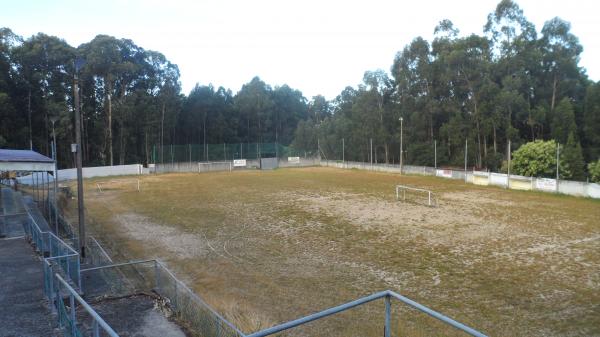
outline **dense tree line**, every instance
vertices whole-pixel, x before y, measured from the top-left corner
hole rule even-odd
[[[307,118],[308,106],[301,92],[286,85],[272,88],[257,77],[248,82],[235,96],[230,90],[198,85],[186,97],[181,92],[178,67],[169,61],[160,53],[144,49],[129,40],[100,35],[76,48],[57,37],[40,33],[25,40],[7,28],[0,29],[0,147],[19,148],[31,148],[47,155],[51,154],[52,125],[56,132],[59,163],[61,167],[73,167],[73,157],[69,145],[74,142],[74,60],[80,58],[86,61],[79,73],[82,143],[84,165],[106,165],[151,162],[153,146],[169,144],[191,144],[276,142],[286,144],[291,142],[298,121]]]
[[[337,159],[342,159],[342,138],[345,144],[344,156],[347,160],[399,162],[400,150],[400,118],[403,119],[404,163],[434,166],[434,145],[437,145],[437,165],[463,166],[466,141],[470,166],[498,170],[507,155],[508,140],[512,142],[512,150],[529,141],[552,139],[565,146],[564,153],[573,163],[573,178],[584,179],[584,157],[589,163],[600,158],[600,83],[592,83],[578,64],[582,48],[576,36],[571,33],[569,23],[557,18],[547,21],[539,34],[515,2],[503,0],[489,16],[482,35],[459,36],[459,32],[449,20],[441,21],[434,31],[434,40],[430,43],[419,36],[396,55],[391,68],[391,77],[381,70],[366,72],[362,83],[356,89],[348,87],[332,102],[314,102],[317,107],[310,122],[300,124],[296,132],[295,146],[315,150],[318,137],[322,155]],[[372,138],[373,154],[370,149]]]
[[[74,138],[73,90],[74,60],[79,57],[87,61],[79,73],[82,120],[84,165],[104,165],[151,161],[153,145],[275,142],[291,146],[302,152],[320,154],[328,158],[393,163],[398,163],[400,155],[400,117],[403,121],[403,159],[406,164],[434,165],[434,147],[438,165],[462,166],[466,142],[470,166],[498,170],[506,158],[509,140],[513,150],[532,140],[552,140],[563,145],[575,178],[582,179],[587,175],[585,162],[590,163],[600,158],[600,83],[592,83],[579,65],[579,57],[583,49],[568,23],[556,17],[546,22],[539,33],[515,2],[502,0],[490,15],[481,35],[461,36],[450,20],[444,20],[435,28],[433,42],[417,37],[396,55],[389,73],[381,70],[367,71],[357,88],[347,87],[331,102],[319,95],[307,100],[301,92],[286,85],[273,88],[257,77],[246,84],[236,94],[225,88],[199,84],[186,96],[181,93],[178,68],[160,53],[144,49],[130,40],[100,35],[76,48],[57,37],[40,34],[24,39],[6,28],[0,29],[0,147],[30,148],[49,155],[52,125],[56,128],[60,167],[73,166],[69,147]]]

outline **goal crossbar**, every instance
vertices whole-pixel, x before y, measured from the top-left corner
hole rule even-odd
[[[413,191],[422,193],[427,194],[428,201],[427,205],[431,207],[435,206],[433,193],[429,190],[403,185],[396,185],[396,200],[400,200],[400,193],[402,190],[402,200],[406,202],[406,191]]]
[[[136,188],[139,193],[140,189],[140,179],[121,179],[123,180],[119,180],[101,181],[97,182],[96,185],[99,192],[103,192],[102,187],[103,183],[104,185],[112,183],[116,184],[129,183],[134,183],[136,184]]]
[[[232,171],[233,167],[233,166],[231,161],[220,161],[216,162],[198,162],[198,171],[199,173],[203,172],[218,171]]]

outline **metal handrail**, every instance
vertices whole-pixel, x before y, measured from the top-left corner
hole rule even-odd
[[[487,337],[486,335],[472,328],[465,325],[431,309],[416,302],[406,297],[389,290],[387,292],[389,296],[393,297],[410,306],[437,319],[442,321],[452,326],[457,329],[461,330],[473,336],[480,337]]]
[[[70,297],[75,299],[91,316],[93,321],[92,325],[96,328],[96,323],[111,337],[120,337],[89,304],[84,300],[79,295],[59,274],[54,274],[54,275],[62,285],[66,288],[69,293]],[[99,335],[96,330],[93,335],[97,336]],[[74,308],[70,309],[74,311]],[[75,325],[75,322],[71,323]]]
[[[444,322],[457,329],[476,337],[487,337],[487,336],[469,327],[431,309],[407,298],[392,291],[386,290],[340,305],[291,321],[269,328],[244,336],[247,337],[262,337],[272,335],[279,332],[323,318],[332,315],[342,312],[363,304],[382,298],[386,298],[386,336],[389,332],[389,315],[390,315],[388,299],[391,297],[397,299],[406,304],[418,310]]]
[[[150,263],[150,262],[154,263],[157,261],[154,259],[149,259],[147,260],[138,260],[121,263],[106,265],[102,266],[92,267],[79,270],[82,272],[86,272],[96,270],[118,267],[137,264]]]

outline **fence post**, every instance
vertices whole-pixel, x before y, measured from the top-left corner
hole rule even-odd
[[[559,191],[559,165],[560,149],[560,145],[561,144],[557,143],[556,154],[556,193],[560,192]]]
[[[467,169],[468,151],[468,139],[466,139],[465,142],[465,160],[464,177],[464,182],[467,183]]]
[[[510,184],[511,166],[511,142],[509,139],[508,144],[508,159],[507,178],[507,189],[510,189]]]
[[[56,308],[57,314],[59,318],[59,325],[62,329],[63,326],[64,328],[63,321],[61,318],[62,314],[63,314],[60,309],[58,301],[61,300],[62,302],[62,299],[60,297],[60,282],[57,283],[56,291],[54,297],[55,301],[56,302],[52,303]],[[54,274],[53,275],[52,273],[51,278],[54,278]]]
[[[178,305],[177,297],[178,291],[178,285],[177,287],[178,282],[177,279],[174,279],[174,289],[173,304],[176,310],[179,310]]]
[[[76,255],[76,268],[78,283],[79,288],[83,291],[81,279],[81,274],[80,269],[81,271],[80,264],[80,260],[79,256]]]
[[[343,137],[342,139],[342,161],[344,165],[345,162],[345,141]]]
[[[73,336],[77,336],[76,333],[76,320],[75,303],[74,296],[71,292],[69,295],[70,306],[71,322],[71,335]]]
[[[434,168],[437,169],[437,140],[434,140]]]
[[[94,318],[93,325],[93,337],[100,337],[99,329],[99,325],[97,321]]]
[[[385,337],[391,337],[391,304],[390,295],[385,296],[385,329],[384,333]]]
[[[159,280],[158,267],[158,263],[155,259],[154,263],[155,279],[155,287],[158,293],[160,294],[159,290],[160,288]]]

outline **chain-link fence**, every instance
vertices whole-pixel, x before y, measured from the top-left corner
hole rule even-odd
[[[185,322],[190,329],[200,336],[240,337],[245,335],[212,308],[182,282],[175,277],[159,260],[145,260],[81,269],[83,284],[83,289],[88,297],[118,297],[141,293],[155,293],[160,296],[165,306],[179,319]]]
[[[314,152],[300,151],[294,149],[294,148],[277,143],[238,143],[234,144],[228,143],[220,144],[195,144],[173,145],[154,145],[152,152],[152,163],[163,164],[169,163],[194,162],[207,162],[230,161],[237,159],[257,159],[269,157],[305,157],[314,155]]]

